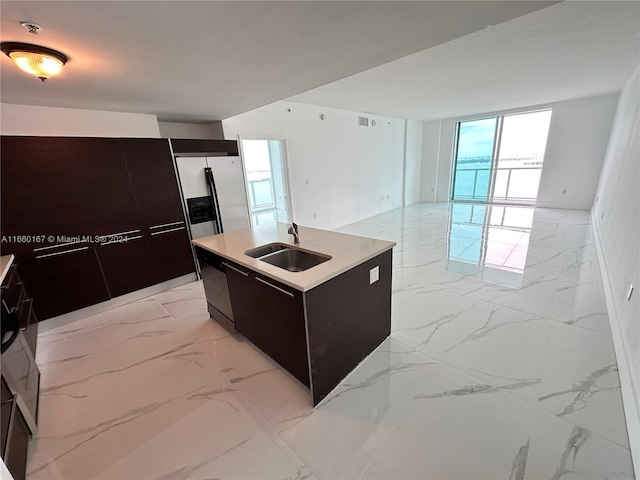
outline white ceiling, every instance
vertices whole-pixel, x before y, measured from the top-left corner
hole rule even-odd
[[[499,47],[501,23],[557,3],[538,1],[338,1],[245,2],[241,1],[68,1],[0,1],[0,40],[35,43],[62,51],[71,58],[60,75],[43,83],[21,72],[2,54],[1,101],[10,103],[157,114],[161,120],[186,121],[206,121],[225,118],[306,91],[450,41],[455,57],[429,50],[401,62],[397,75],[392,64],[361,74],[295,98],[299,101],[419,119],[437,97],[445,101],[458,88],[469,88],[478,93],[500,81],[495,77],[486,85],[485,69],[497,67],[493,53],[486,65],[475,56],[487,53],[473,48],[474,55],[459,50],[466,47],[454,39],[485,29],[490,38],[482,44],[489,50]],[[38,36],[31,35],[19,25],[19,21],[34,21],[45,28]],[[469,80],[481,70],[482,84]],[[438,92],[425,91],[421,84],[442,89]],[[467,79],[447,75],[447,71],[459,72]],[[473,69],[466,69],[459,61],[472,62]],[[519,55],[507,49],[509,61]],[[562,60],[551,65],[563,68]],[[594,74],[595,66],[583,72]],[[622,17],[625,28],[629,21]]]
[[[290,98],[292,101],[401,118],[424,120],[447,118],[497,111],[619,91],[640,64],[640,1],[569,1],[551,6],[491,28],[482,30]]]

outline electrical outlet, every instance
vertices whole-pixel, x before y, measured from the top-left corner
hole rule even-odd
[[[566,189],[563,189],[562,192],[563,195],[566,195],[567,191]]]
[[[629,291],[628,289],[627,296],[627,300],[629,300],[629,302],[631,298],[634,290],[634,288],[633,284],[630,284]]]
[[[375,268],[370,269],[370,284],[372,284],[379,280],[379,266],[373,267]]]
[[[316,219],[317,217],[316,213],[313,213],[313,218]]]

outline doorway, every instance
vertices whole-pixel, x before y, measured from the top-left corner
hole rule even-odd
[[[531,112],[498,116],[459,122],[457,128],[454,173],[453,177],[452,200],[456,201],[491,203],[505,203],[531,205],[536,203],[551,115],[551,109]]]
[[[241,138],[241,145],[251,222],[253,227],[275,222],[290,223],[291,219],[290,212],[291,211],[285,153],[285,139],[247,139]]]

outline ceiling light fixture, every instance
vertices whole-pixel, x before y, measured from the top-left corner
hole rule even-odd
[[[16,42],[2,42],[0,46],[1,51],[11,58],[20,69],[35,76],[44,82],[47,78],[57,75],[68,60],[67,56],[55,50],[40,46],[31,44]]]

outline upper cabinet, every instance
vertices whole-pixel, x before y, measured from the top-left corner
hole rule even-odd
[[[140,220],[126,162],[118,138],[64,138],[61,139],[70,176],[73,184],[72,189],[80,201],[84,222],[91,233],[99,235],[109,235],[134,230],[140,227]]]
[[[73,193],[72,181],[66,156],[61,139],[40,137],[1,137],[1,166],[2,210],[7,206],[10,210],[21,235],[39,236],[60,235],[75,236],[87,234],[87,229],[83,219],[79,197]]]
[[[185,220],[173,161],[167,139],[119,139],[133,188],[138,210],[143,227],[148,228],[155,226]]]

